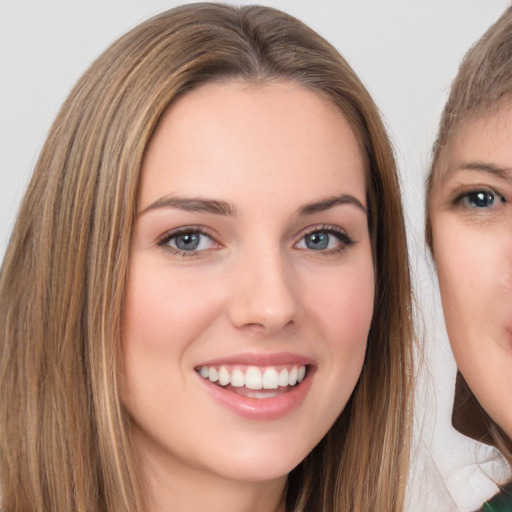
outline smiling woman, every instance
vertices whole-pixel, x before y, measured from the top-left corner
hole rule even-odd
[[[51,129],[21,209],[0,278],[0,391],[0,454],[3,508],[10,511],[170,511],[277,512],[401,511],[407,474],[411,402],[411,309],[405,235],[393,154],[374,103],[347,63],[328,43],[296,19],[270,8],[195,4],[168,11],[135,28],[99,57],[74,88]]]
[[[287,475],[323,437],[347,403],[361,371],[373,309],[374,275],[366,209],[364,167],[359,147],[348,123],[320,96],[292,82],[273,82],[257,85],[236,81],[204,85],[181,98],[167,111],[149,145],[142,169],[139,215],[135,224],[126,302],[124,339],[126,378],[125,402],[136,424],[135,438],[150,467],[164,462],[173,469],[167,481],[159,482],[174,499],[183,486],[182,478],[205,481],[213,475],[236,480],[274,480],[277,502]],[[192,411],[178,422],[172,420],[176,410]],[[333,193],[343,194],[345,201],[330,200]]]

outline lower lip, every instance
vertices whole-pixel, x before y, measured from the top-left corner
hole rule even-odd
[[[259,399],[247,397],[225,389],[212,383],[198,375],[198,377],[216,402],[238,415],[251,420],[262,421],[277,420],[289,414],[300,406],[310,389],[313,375],[313,371],[308,367],[308,373],[303,381],[288,392],[272,397]]]

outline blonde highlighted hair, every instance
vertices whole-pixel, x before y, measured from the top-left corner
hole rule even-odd
[[[433,160],[427,181],[426,204],[426,240],[435,261],[435,243],[433,239],[430,215],[430,208],[433,185],[438,176],[438,163],[441,154],[450,143],[450,139],[461,125],[497,111],[501,103],[512,99],[512,7],[509,7],[501,16],[484,34],[465,55],[451,87],[450,93],[441,118],[438,135],[433,148]],[[483,409],[470,389],[460,371],[457,376],[455,398],[452,419],[454,427],[466,435],[480,441],[496,446],[512,466],[512,441]]]
[[[280,80],[293,81],[327,98],[348,119],[365,157],[370,230],[376,277],[376,301],[363,371],[350,402],[326,436],[287,478],[286,511],[401,512],[408,465],[411,416],[411,302],[407,251],[399,185],[392,149],[375,104],[348,64],[331,45],[301,22],[279,11],[265,7],[238,7],[206,3],[179,7],[148,20],[119,39],[96,60],[75,86],[52,126],[19,213],[0,276],[0,474],[4,510],[11,512],[42,511],[61,512],[144,511],[144,487],[130,439],[130,426],[120,398],[122,347],[121,328],[129,249],[137,203],[141,166],[149,140],[168,106],[180,96],[206,82],[236,79],[254,83]]]

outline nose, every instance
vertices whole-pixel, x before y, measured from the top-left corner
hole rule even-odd
[[[228,310],[232,324],[238,328],[268,334],[273,334],[300,321],[303,311],[299,290],[300,285],[291,265],[283,256],[279,250],[265,251],[260,249],[251,251],[250,255],[242,256],[230,278],[232,283],[231,294]]]

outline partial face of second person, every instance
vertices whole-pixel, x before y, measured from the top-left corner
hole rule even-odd
[[[434,252],[448,334],[459,369],[478,400],[487,412],[512,439],[512,152],[512,103],[505,103],[498,110],[476,118],[462,121],[443,149],[435,172],[431,200],[431,213]]]
[[[173,474],[191,478],[199,489],[206,479],[254,482],[284,482],[287,474],[314,448],[340,414],[352,392],[362,368],[374,301],[374,275],[367,221],[364,165],[358,144],[345,118],[327,100],[293,83],[272,83],[257,86],[239,82],[204,85],[180,98],[165,114],[150,144],[143,167],[139,209],[133,241],[124,320],[125,387],[124,402],[132,418],[137,446],[144,462],[158,479],[171,467]]]

